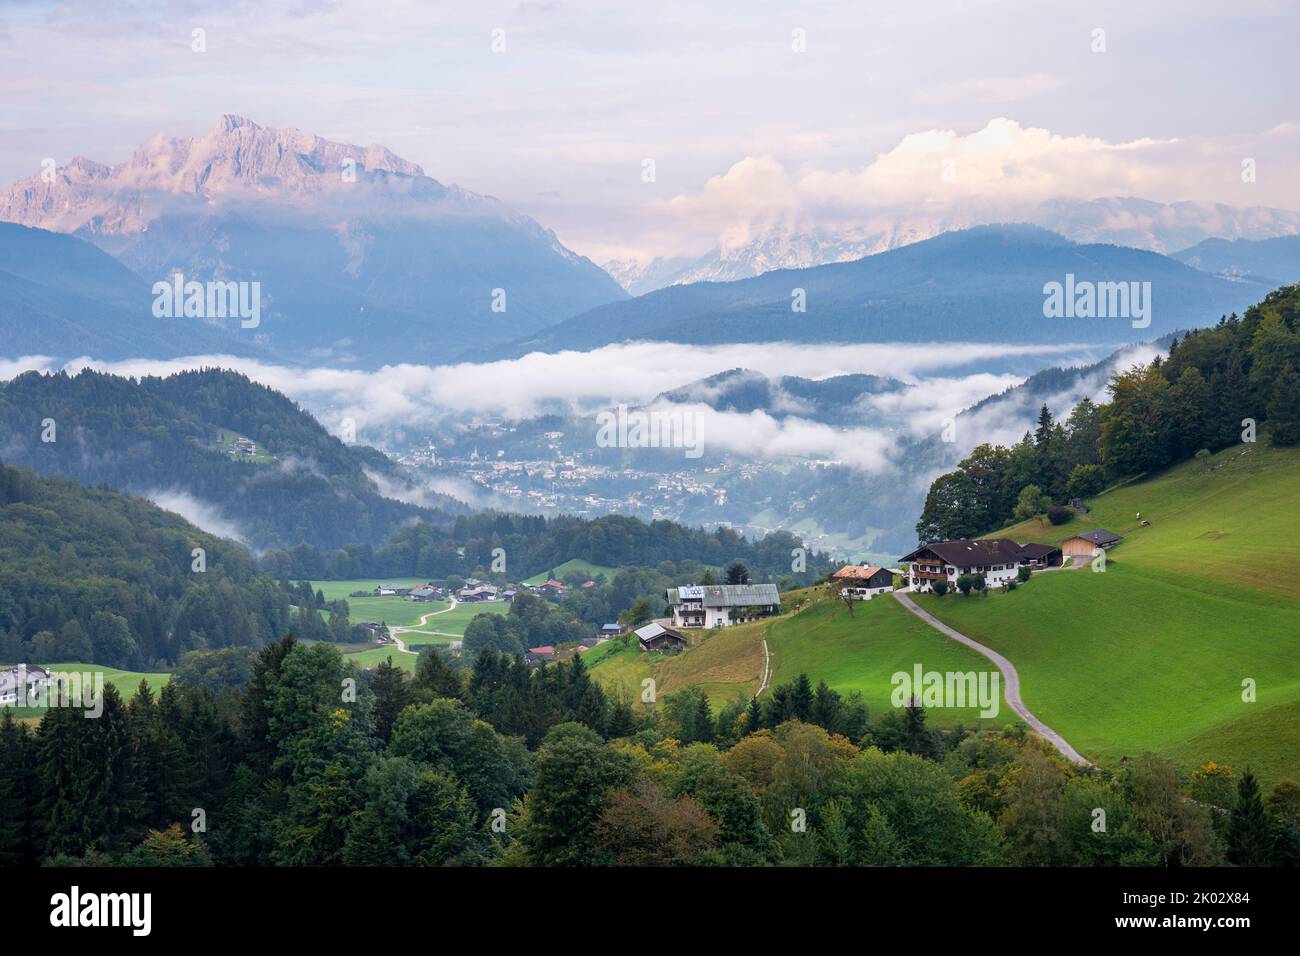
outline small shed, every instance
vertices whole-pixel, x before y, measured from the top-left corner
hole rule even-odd
[[[1098,547],[1106,551],[1119,541],[1123,540],[1121,536],[1103,529],[1096,529],[1082,532],[1064,540],[1061,546],[1061,551],[1064,556],[1071,557],[1091,557]]]
[[[688,643],[686,638],[679,632],[656,623],[652,623],[635,630],[641,649],[648,651],[661,651],[667,649],[677,649],[684,648]]]

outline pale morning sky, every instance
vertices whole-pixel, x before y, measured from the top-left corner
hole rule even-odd
[[[1278,0],[1098,2],[923,0],[794,3],[555,0],[432,2],[160,2],[0,0],[0,182],[37,172],[43,157],[121,161],[153,134],[200,135],[223,113],[239,113],[267,126],[294,126],[349,143],[382,143],[439,179],[500,197],[555,229],[565,243],[599,261],[614,255],[704,251],[730,221],[768,211],[832,211],[902,203],[1128,195],[1300,208],[1300,71],[1295,53],[1300,4]],[[941,183],[933,171],[945,156],[958,162],[956,183]],[[1242,183],[1242,159],[1256,159],[1256,182]],[[190,49],[194,28],[206,29],[206,53]],[[646,158],[655,160],[656,180],[642,182]],[[492,51],[494,29],[504,31],[504,51]]]

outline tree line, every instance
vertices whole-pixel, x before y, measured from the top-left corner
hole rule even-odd
[[[259,560],[263,571],[278,578],[343,580],[356,578],[421,577],[440,579],[453,575],[518,581],[546,572],[575,557],[606,567],[656,567],[666,562],[721,566],[739,559],[761,580],[810,583],[832,567],[831,555],[804,548],[800,537],[781,530],[753,540],[730,528],[696,529],[668,520],[647,521],[618,514],[588,519],[574,516],[548,517],[487,511],[456,518],[447,529],[426,523],[412,524],[395,531],[382,547],[353,543],[330,551],[304,544],[288,549],[271,549]],[[494,571],[504,556],[505,572]]]
[[[388,663],[363,673],[348,665],[333,646],[284,639],[234,667],[230,650],[190,656],[187,667],[156,696],[145,683],[128,701],[107,687],[102,717],[88,720],[71,708],[50,710],[33,733],[6,713],[0,719],[0,759],[8,778],[0,793],[0,864],[227,866],[976,865],[1294,865],[1300,858],[1300,787],[1284,781],[1264,797],[1254,775],[1209,763],[1186,778],[1160,757],[1144,753],[1114,772],[1076,769],[1021,726],[933,730],[916,704],[874,718],[860,702],[798,676],[761,703],[735,702],[715,712],[698,688],[665,696],[660,707],[610,699],[588,675],[581,659],[530,669],[518,658],[485,649],[464,672],[428,652],[412,676]]]
[[[1067,500],[1094,496],[1115,481],[1162,469],[1178,462],[1259,437],[1280,448],[1300,444],[1300,285],[1278,288],[1240,317],[1233,314],[1210,328],[1195,330],[1171,341],[1167,355],[1113,374],[1108,387],[1110,400],[1100,405],[1085,397],[1074,406],[1065,422],[1056,421],[1045,404],[1034,429],[1011,447],[979,444],[953,471],[940,476],[931,485],[916,530],[920,543],[974,537],[1037,514],[1047,514],[1055,521],[1068,520]]]

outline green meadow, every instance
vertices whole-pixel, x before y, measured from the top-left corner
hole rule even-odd
[[[573,572],[579,572],[593,579],[598,574],[603,574],[608,579],[612,579],[619,569],[594,564],[580,559],[570,559],[545,572],[542,572],[527,579],[523,583],[535,586],[544,583],[550,578],[549,570],[554,570],[557,579],[561,580],[566,575]]]
[[[374,668],[390,657],[394,665],[401,667],[409,672],[414,673],[418,659],[418,654],[400,651],[395,645],[384,645],[357,652],[347,653],[343,655],[345,659],[364,669]]]
[[[470,621],[477,615],[486,613],[505,614],[509,611],[509,603],[502,601],[458,604],[455,608],[431,617],[421,626],[419,631],[407,631],[397,635],[406,643],[413,646],[423,644],[446,644],[460,639]],[[423,605],[425,613],[449,606],[440,602],[430,605]],[[440,632],[442,633],[420,633],[422,632]]]
[[[1018,591],[977,598],[919,596],[919,603],[950,625],[1008,656],[1020,671],[1025,704],[1084,753],[1109,765],[1147,749],[1166,754],[1188,770],[1211,760],[1241,769],[1251,766],[1266,784],[1300,777],[1300,578],[1293,571],[1300,549],[1300,452],[1257,444],[1232,447],[1207,460],[1187,462],[1157,476],[1108,491],[1089,502],[1092,511],[1059,528],[1027,521],[992,536],[1057,543],[1076,532],[1102,526],[1126,538],[1108,552],[1105,574],[1085,569],[1040,573]],[[1256,702],[1242,701],[1243,681],[1254,681]]]
[[[417,586],[426,583],[426,579],[395,578],[381,579],[312,582],[312,588],[322,591],[327,602],[340,599],[348,601],[350,619],[354,623],[365,621],[379,621],[398,626],[417,626],[422,615],[448,607],[448,601],[416,602],[405,596],[384,596],[350,597],[351,592],[364,590],[371,593],[376,586],[383,584],[394,584],[404,586]]]
[[[126,671],[95,664],[79,662],[60,662],[42,665],[52,672],[62,672],[82,674],[102,674],[104,685],[113,685],[124,700],[128,700],[135,695],[142,680],[147,683],[156,697],[161,692],[162,688],[171,678],[170,673],[153,673]],[[43,708],[22,708],[13,708],[13,713],[18,717],[32,717],[39,716],[44,712]]]
[[[763,640],[767,640],[771,671],[765,693],[805,672],[814,684],[823,680],[841,694],[860,692],[873,715],[892,707],[892,675],[901,670],[911,675],[917,662],[927,671],[997,672],[985,658],[935,632],[888,597],[856,603],[851,611],[839,600],[803,591],[805,607],[770,619],[722,629],[687,631],[692,646],[680,655],[666,656],[641,652],[634,639],[626,646],[617,638],[584,653],[584,660],[597,680],[609,691],[638,701],[643,679],[654,678],[660,695],[694,685],[706,690],[715,709],[739,699],[748,701],[761,687],[764,668]],[[1020,719],[1005,707],[999,682],[998,715],[982,722],[977,708],[932,709],[929,716],[935,726],[991,724],[1001,726]]]
[[[980,654],[943,636],[906,610],[893,597],[882,595],[865,602],[855,602],[851,613],[842,601],[822,600],[795,616],[784,617],[771,624],[766,637],[773,657],[774,683],[784,683],[797,677],[800,672],[807,673],[814,684],[824,679],[830,688],[846,695],[857,690],[874,716],[892,707],[893,675],[901,671],[911,675],[918,662],[924,671],[997,673],[997,668]],[[937,726],[990,724],[996,726],[1019,722],[1019,717],[1005,705],[999,674],[997,715],[987,720],[981,719],[978,708],[931,708],[927,712],[929,722]]]

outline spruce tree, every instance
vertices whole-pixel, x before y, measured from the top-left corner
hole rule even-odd
[[[389,739],[393,726],[402,710],[414,701],[414,694],[403,669],[393,665],[391,656],[377,666],[371,681],[371,689],[375,696],[374,715],[376,736],[386,744]]]
[[[792,684],[791,695],[791,705],[793,716],[804,722],[808,722],[812,719],[813,703],[813,691],[808,677],[806,673],[801,672]]]
[[[630,736],[636,732],[636,722],[634,713],[628,701],[619,700],[612,708],[606,730],[607,739],[616,739]]]
[[[1269,854],[1270,832],[1269,822],[1265,814],[1258,784],[1252,772],[1247,768],[1238,785],[1237,801],[1231,811],[1227,829],[1228,860],[1237,866],[1262,866],[1268,862]]]
[[[0,788],[0,866],[20,866],[33,864],[36,855],[35,834],[31,825],[34,809],[34,747],[26,728],[14,720],[12,712],[6,709],[0,719],[0,765],[5,776],[4,784]]]

